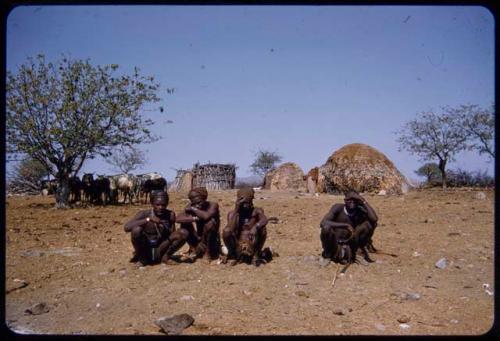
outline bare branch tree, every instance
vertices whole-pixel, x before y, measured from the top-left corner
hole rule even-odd
[[[15,165],[9,175],[8,188],[8,192],[25,193],[30,193],[32,194],[39,193],[41,188],[41,181],[50,174],[48,173],[44,165],[37,160],[28,157],[20,162],[19,164]]]
[[[477,150],[481,154],[488,154],[492,160],[495,156],[494,143],[495,121],[495,114],[493,105],[490,109],[485,109],[481,108],[477,105],[462,105],[457,108],[450,109],[451,113],[456,116],[455,121],[459,129],[463,129],[464,134],[470,137],[469,149]]]
[[[106,162],[114,167],[114,169],[120,172],[127,174],[134,170],[142,167],[147,163],[147,159],[145,153],[137,148],[124,146],[120,146],[120,147],[116,149],[110,157],[105,159]]]
[[[448,108],[443,108],[440,114],[431,111],[419,113],[417,119],[407,122],[401,130],[396,132],[399,136],[397,140],[400,145],[399,150],[407,150],[412,154],[416,154],[420,157],[421,161],[428,161],[437,159],[439,161],[438,166],[442,176],[442,187],[446,189],[446,167],[449,161],[454,160],[455,155],[467,148],[467,144],[468,138],[458,126],[454,122],[455,117]]]

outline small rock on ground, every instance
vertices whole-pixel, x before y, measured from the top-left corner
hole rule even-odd
[[[182,333],[182,331],[192,325],[194,321],[194,319],[191,315],[183,313],[185,314],[173,315],[159,318],[155,323],[158,326],[168,335],[178,335]]]
[[[34,315],[38,315],[49,312],[49,309],[46,303],[42,302],[40,303],[38,303],[31,307],[25,310],[25,314]]]
[[[402,315],[396,319],[400,323],[406,323],[410,322],[411,318],[407,315]]]
[[[446,258],[442,258],[438,260],[435,264],[435,265],[437,268],[442,269],[446,268],[447,264],[447,262]]]

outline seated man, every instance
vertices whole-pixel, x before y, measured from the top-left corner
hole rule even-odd
[[[368,255],[367,246],[371,246],[371,239],[377,224],[378,218],[374,210],[363,197],[354,191],[350,191],[345,194],[344,204],[334,204],[322,220],[320,224],[321,230],[320,236],[323,249],[322,254],[323,258],[330,259],[342,263],[355,261],[356,252],[359,247],[362,251],[365,259],[370,262],[373,262]],[[343,257],[346,244],[350,247],[345,253],[347,257]]]
[[[170,258],[177,250],[183,246],[186,240],[186,236],[180,231],[175,231],[175,213],[167,209],[169,198],[167,193],[163,191],[156,191],[150,195],[151,209],[139,211],[124,227],[125,232],[130,232],[132,244],[135,252],[131,262],[138,262],[142,265],[158,263],[160,261],[166,264]]]
[[[229,253],[222,259],[224,263],[229,259],[233,259],[232,263],[234,264],[240,260],[249,261],[241,259],[241,256],[253,258],[254,254],[257,258],[257,265],[264,261],[262,259],[267,257],[263,254],[262,249],[267,237],[267,231],[266,227],[268,220],[262,208],[253,207],[254,189],[249,188],[242,188],[237,191],[237,196],[234,210],[230,211],[227,216],[228,222],[223,231],[223,239]]]
[[[219,233],[220,221],[219,205],[215,202],[207,201],[208,195],[207,189],[203,187],[199,187],[191,190],[188,194],[190,202],[185,209],[184,212],[177,215],[176,222],[180,223],[180,230],[187,235],[187,242],[190,248],[189,254],[183,258],[187,261],[193,261],[206,255],[210,259],[216,259],[220,256],[221,245]]]

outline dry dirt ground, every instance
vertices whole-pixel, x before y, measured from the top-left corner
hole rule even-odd
[[[66,210],[52,209],[54,197],[8,197],[6,205],[5,319],[8,326],[19,333],[54,334],[163,334],[154,322],[162,316],[186,313],[195,318],[194,324],[184,330],[183,335],[477,335],[489,332],[494,320],[494,190],[484,191],[486,198],[482,198],[479,190],[443,190],[412,191],[400,197],[364,195],[379,214],[379,225],[374,236],[374,246],[399,256],[371,255],[377,261],[368,265],[354,264],[342,275],[335,276],[337,265],[320,266],[319,222],[333,203],[342,202],[342,196],[258,191],[254,205],[264,208],[268,217],[277,217],[280,222],[268,225],[268,245],[280,255],[271,262],[259,267],[242,264],[233,266],[200,260],[193,264],[161,265],[142,267],[127,262],[133,252],[128,234],[123,231],[123,224],[146,205],[123,205],[103,207],[77,207]],[[235,191],[210,192],[208,199],[220,203],[223,226],[227,213],[232,207]],[[179,211],[186,205],[185,196],[173,193],[169,208]],[[39,313],[32,306],[44,302],[46,309]],[[445,268],[440,268],[435,265],[442,258],[446,259]]]

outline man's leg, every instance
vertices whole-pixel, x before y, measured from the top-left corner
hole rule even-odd
[[[262,226],[257,232],[256,235],[255,254],[259,257],[261,256],[261,252],[265,242],[267,238],[267,230],[266,226]]]
[[[183,230],[188,232],[186,240],[190,248],[190,249],[194,250],[198,244],[200,240],[196,231],[195,228],[192,223],[181,223],[180,228],[179,230]]]
[[[171,256],[176,252],[185,244],[188,239],[189,235],[188,231],[184,229],[180,229],[173,232],[169,237],[169,238],[162,242],[159,247],[159,254],[160,258],[163,263],[167,263]]]
[[[235,259],[236,257],[237,243],[237,239],[235,231],[226,227],[223,231],[223,239],[224,243],[228,250],[228,254],[226,258],[228,259],[232,258]]]
[[[132,228],[131,235],[131,241],[134,248],[134,255],[130,262],[134,262],[138,261],[144,265],[148,263],[147,256],[147,249],[148,249],[145,236],[142,233],[142,228],[139,226]]]
[[[369,256],[367,246],[373,234],[373,228],[371,224],[367,221],[355,226],[354,240],[356,241],[359,248],[362,251],[364,259],[369,262],[374,262]]]
[[[320,237],[323,249],[322,256],[323,258],[332,259],[332,258],[335,254],[336,248],[335,250],[336,242],[335,235],[332,227],[329,228],[321,228]]]
[[[203,233],[202,238],[198,246],[201,255],[206,254],[209,258],[214,259],[218,258],[220,254],[221,246],[219,232],[219,226],[212,220],[205,224]]]

